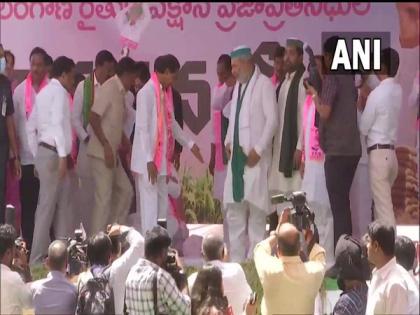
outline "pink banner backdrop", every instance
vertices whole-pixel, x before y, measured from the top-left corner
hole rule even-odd
[[[233,47],[243,44],[249,45],[255,52],[257,62],[265,74],[272,75],[272,47],[276,41],[284,45],[287,37],[297,37],[311,45],[316,54],[321,52],[321,32],[332,31],[391,32],[391,45],[399,51],[401,60],[399,79],[403,87],[404,97],[400,120],[398,145],[407,147],[408,152],[401,154],[411,161],[416,151],[416,121],[418,106],[409,105],[409,98],[419,67],[418,18],[399,12],[396,3],[360,3],[356,2],[340,3],[273,3],[256,2],[252,3],[151,3],[146,6],[151,18],[140,38],[138,48],[129,54],[135,59],[147,61],[152,65],[156,56],[170,52],[179,58],[182,68],[176,88],[181,92],[184,102],[185,129],[200,146],[207,163],[210,152],[210,101],[211,89],[216,83],[216,61],[220,54],[230,52]],[[53,56],[66,55],[72,57],[82,67],[87,62],[91,66],[96,53],[102,49],[108,49],[118,57],[121,51],[119,30],[116,21],[119,12],[133,3],[46,3],[16,3],[0,3],[0,40],[5,48],[12,50],[16,57],[16,69],[28,70],[28,54],[34,46],[41,46]],[[193,167],[195,175],[199,176],[205,173],[206,165],[198,165],[188,151],[183,156],[183,164]],[[417,37],[417,44],[400,45],[399,37]],[[403,185],[409,180],[403,176],[411,176],[403,169],[400,177]],[[399,190],[406,192],[405,186]],[[418,216],[418,198],[417,194],[417,212]]]

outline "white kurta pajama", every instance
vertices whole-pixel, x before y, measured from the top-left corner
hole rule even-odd
[[[246,243],[249,242],[248,258],[252,258],[254,246],[263,239],[265,234],[266,217],[270,210],[270,204],[268,188],[268,173],[271,161],[272,145],[272,140],[277,124],[277,111],[275,99],[275,90],[269,78],[260,73],[259,67],[255,66],[255,70],[244,95],[239,117],[239,144],[246,156],[254,148],[261,158],[255,166],[251,168],[245,165],[244,174],[244,197],[242,202],[235,202],[233,196],[232,173],[232,159],[228,161],[227,174],[224,189],[224,202],[227,209],[227,217],[229,228],[229,236],[231,247],[231,259],[236,262],[243,261],[246,256]],[[225,143],[230,146],[233,153],[234,128],[238,96],[239,82],[237,82],[234,89],[232,98],[229,125]],[[248,241],[245,235],[248,229]]]
[[[167,218],[167,213],[169,208],[168,203],[167,166],[166,156],[167,144],[167,129],[166,120],[164,120],[162,160],[156,183],[152,185],[148,178],[147,163],[154,160],[155,147],[157,134],[157,109],[154,82],[150,79],[137,95],[137,103],[135,133],[133,144],[131,164],[131,169],[135,174],[136,190],[140,198],[140,209],[136,210],[140,213],[141,227],[143,233],[157,225],[158,218]],[[182,129],[172,116],[172,127],[174,139],[182,145],[192,148],[194,142],[188,141]],[[164,101],[160,104],[164,106]]]
[[[287,74],[281,86],[279,94],[277,106],[278,106],[278,118],[279,124],[274,138],[273,147],[273,158],[269,174],[269,188],[271,195],[282,193],[290,193],[301,189],[301,178],[299,170],[293,172],[292,177],[286,178],[283,173],[279,171],[279,165],[281,149],[286,103],[291,83],[296,72],[290,74]],[[298,139],[296,150],[302,150],[302,141],[301,137],[302,133],[302,123],[300,118],[302,117],[302,111],[306,95],[305,89],[303,85],[303,81],[305,77],[305,73],[299,81],[297,121],[298,131],[297,129]],[[285,202],[276,207],[280,211],[287,207],[291,207],[291,203]]]

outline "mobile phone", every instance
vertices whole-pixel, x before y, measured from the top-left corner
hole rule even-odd
[[[256,292],[252,292],[250,296],[249,304],[250,303],[252,305],[254,305],[256,303],[257,299],[257,294]]]

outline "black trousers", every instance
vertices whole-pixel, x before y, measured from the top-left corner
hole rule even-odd
[[[326,156],[324,167],[325,168],[326,184],[332,211],[334,222],[334,248],[341,234],[352,234],[352,224],[350,206],[350,190],[356,170],[360,157],[361,156]]]
[[[35,214],[38,202],[39,192],[40,186],[39,179],[35,177],[34,172],[34,165],[22,165],[22,177],[20,183],[20,196],[22,212],[21,222],[22,234],[27,244],[28,249],[31,248],[33,236],[35,220]]]
[[[5,199],[6,191],[6,181],[7,167],[7,163],[9,155],[9,148],[7,144],[8,143],[4,144],[0,144],[0,224],[3,224],[5,221],[5,213],[6,203]]]

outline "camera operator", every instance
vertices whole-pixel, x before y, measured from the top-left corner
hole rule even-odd
[[[0,314],[22,314],[23,309],[31,307],[32,301],[31,295],[29,290],[26,286],[19,274],[11,270],[16,250],[15,246],[16,234],[14,227],[8,224],[0,225],[0,285],[1,289]]]
[[[279,224],[275,232],[266,239],[258,244],[254,251],[254,259],[256,268],[263,288],[264,294],[261,304],[261,312],[263,315],[270,314],[313,314],[315,304],[315,300],[322,283],[325,271],[325,251],[314,241],[314,233],[307,229],[300,232],[293,224],[289,223],[289,210],[284,210],[280,218]],[[270,255],[274,251],[276,252],[276,256]],[[304,237],[301,242],[301,233]]]
[[[116,224],[108,227],[107,234],[100,232],[89,240],[87,251],[90,268],[87,272],[80,274],[79,281],[79,289],[86,285],[89,279],[104,274],[108,279],[113,292],[115,313],[118,314],[123,314],[124,306],[124,296],[125,280],[131,268],[137,261],[139,257],[143,257],[144,253],[144,239],[142,235],[133,228]],[[121,240],[128,245],[124,246],[126,250],[122,252]]]
[[[142,314],[191,314],[191,302],[187,292],[187,286],[185,281],[183,288],[179,289],[172,275],[167,271],[168,253],[171,240],[166,230],[160,226],[156,226],[152,230],[147,232],[145,238],[145,259],[140,259],[137,263],[131,270],[127,278],[126,285],[126,309],[129,315]],[[178,260],[176,264],[180,267]]]

